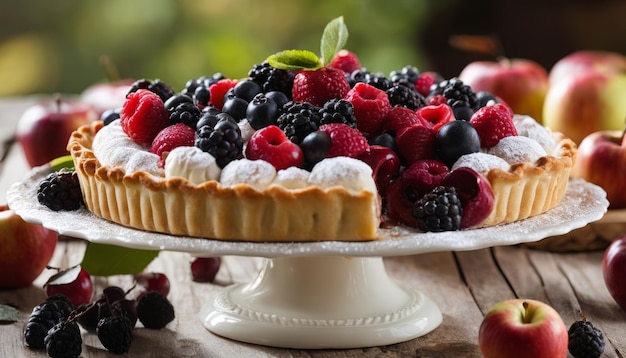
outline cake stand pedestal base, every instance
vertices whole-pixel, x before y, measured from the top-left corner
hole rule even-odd
[[[438,307],[420,292],[397,285],[387,274],[382,257],[309,256],[303,257],[282,257],[265,259],[264,265],[257,278],[246,284],[238,284],[227,287],[215,298],[204,321],[204,326],[210,331],[221,336],[244,342],[277,347],[307,349],[340,348],[355,348],[387,345],[402,342],[427,334],[441,324],[442,314]]]

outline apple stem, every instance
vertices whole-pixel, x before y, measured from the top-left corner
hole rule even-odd
[[[62,98],[61,94],[60,93],[56,93],[54,96],[54,101],[56,105],[56,108],[57,112],[61,112]]]
[[[100,66],[102,67],[109,82],[112,82],[120,80],[120,75],[118,70],[114,63],[108,55],[101,55],[99,59]]]
[[[522,303],[523,309],[522,318],[522,322],[527,323],[529,323],[528,312],[529,303],[525,301]]]
[[[498,56],[497,58],[497,62],[504,68],[508,69],[511,68],[511,61],[508,57],[504,56]]]

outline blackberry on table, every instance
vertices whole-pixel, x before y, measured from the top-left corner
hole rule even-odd
[[[240,130],[236,122],[230,116],[225,116],[217,122],[213,128],[209,125],[205,125],[197,129],[195,140],[195,146],[210,154],[215,158],[217,163],[220,168],[224,167],[233,160],[242,158],[243,154],[243,141]]]
[[[167,84],[158,79],[153,80],[143,79],[139,79],[134,82],[131,86],[127,95],[134,92],[138,91],[140,89],[147,89],[156,94],[161,98],[164,103],[168,99],[175,94],[175,91]]]
[[[568,349],[571,355],[575,358],[596,358],[601,356],[605,348],[605,342],[602,332],[598,329],[590,322],[584,319],[583,320],[574,322],[570,327],[568,331],[569,342],[568,345]]]
[[[27,322],[24,333],[25,340],[28,346],[32,348],[45,348],[44,339],[50,329],[56,324],[66,319],[73,310],[73,305],[66,296],[60,295],[54,295],[49,297],[42,303],[34,308]]]
[[[419,228],[424,231],[437,232],[459,230],[463,212],[462,203],[457,195],[454,187],[446,187],[441,186],[437,187],[417,201],[413,210],[413,215],[417,220]]]
[[[443,95],[446,99],[449,106],[453,108],[458,107],[468,107],[472,109],[478,109],[478,100],[475,93],[471,87],[465,84],[457,78],[452,78],[432,85],[430,90],[429,97],[437,95]]]
[[[79,209],[84,203],[78,177],[75,171],[70,171],[66,169],[59,170],[61,171],[51,173],[40,182],[37,192],[37,197],[39,202],[54,211],[71,211]]]
[[[132,331],[133,327],[130,319],[124,316],[110,316],[99,320],[96,330],[97,335],[100,341],[105,348],[113,353],[120,354],[128,352],[133,338]]]
[[[48,332],[44,340],[46,351],[51,358],[71,358],[80,356],[82,349],[82,338],[78,324],[72,321],[62,321],[51,328]]]
[[[354,128],[356,127],[356,118],[354,114],[354,109],[352,105],[349,101],[342,99],[331,99],[325,103],[323,107],[319,109],[320,119],[320,125],[332,123],[342,123]]]
[[[282,109],[282,114],[278,117],[277,122],[278,127],[281,129],[292,142],[299,144],[308,134],[317,130],[320,124],[321,117],[319,113],[319,108],[314,105],[307,102],[298,102],[290,101],[285,104]]]
[[[143,324],[145,328],[152,329],[159,329],[163,328],[175,318],[175,314],[174,309],[170,301],[160,293],[156,291],[149,291],[142,296],[137,303],[137,313],[139,321]]]

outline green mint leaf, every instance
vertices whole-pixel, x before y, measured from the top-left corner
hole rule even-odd
[[[136,274],[142,272],[146,267],[159,253],[159,251],[151,250],[145,250],[88,242],[87,247],[81,265],[90,275],[99,276],[106,276],[126,274]]]
[[[332,60],[337,52],[343,48],[347,42],[348,36],[348,30],[345,24],[342,16],[331,20],[326,26],[323,33],[321,41],[321,53],[324,66],[328,65]]]
[[[315,70],[321,68],[322,64],[318,56],[313,52],[305,50],[284,50],[268,57],[266,61],[274,68],[285,70]]]

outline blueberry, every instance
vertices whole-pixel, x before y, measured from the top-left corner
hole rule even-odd
[[[480,149],[480,138],[477,131],[470,122],[461,120],[456,120],[447,123],[440,128],[437,134],[435,143],[436,150],[440,160],[449,167],[453,165],[459,157],[463,155],[478,152]]]
[[[256,95],[262,92],[262,87],[255,82],[251,80],[244,80],[237,83],[233,88],[233,92],[236,97],[244,100],[249,103]]]
[[[275,123],[279,113],[279,107],[273,99],[267,97],[262,93],[258,93],[247,106],[246,117],[251,127],[256,130],[260,129]]]
[[[121,108],[117,108],[115,109],[111,109],[104,111],[101,115],[100,120],[102,120],[105,126],[118,119],[120,119],[120,114]]]
[[[248,102],[238,97],[234,97],[236,98],[229,99],[224,102],[222,109],[223,112],[228,114],[232,117],[238,122],[246,117],[246,113]]]
[[[286,94],[280,91],[270,91],[264,94],[268,98],[270,98],[275,101],[279,109],[281,109],[285,103],[286,103],[290,100],[289,99]]]
[[[461,106],[453,108],[453,113],[456,120],[462,120],[469,121],[471,118],[474,112],[470,107],[464,106]]]
[[[327,153],[331,146],[331,138],[326,132],[318,131],[314,131],[305,136],[300,145],[304,155],[305,165],[310,170],[313,166],[326,157]]]
[[[396,147],[395,139],[392,135],[388,133],[384,133],[382,134],[377,136],[371,139],[369,142],[370,145],[377,145],[386,147],[395,151]]]

